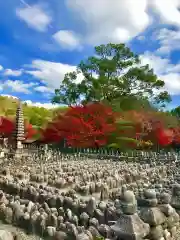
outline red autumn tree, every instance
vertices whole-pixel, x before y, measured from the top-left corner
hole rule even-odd
[[[172,129],[158,129],[157,132],[157,136],[156,134],[157,138],[158,144],[163,147],[167,146],[171,144],[173,140],[174,134]]]
[[[4,117],[0,117],[0,136],[3,138],[5,138],[11,135],[14,129],[14,125],[13,121],[9,119]]]
[[[57,143],[61,141],[62,140],[62,136],[61,136],[59,131],[58,130],[55,125],[56,124],[52,122],[48,124],[46,128],[41,130],[40,133],[40,141],[43,143]]]
[[[179,145],[180,143],[180,128],[178,127],[176,128],[171,128],[171,129],[173,132],[174,138],[173,136],[173,141],[174,143]]]
[[[138,112],[134,111],[128,111],[123,113],[124,120],[125,119],[131,119],[133,122],[135,126],[136,130],[136,138],[143,142],[148,142],[150,141],[155,146],[159,145],[163,147],[168,145],[171,144],[173,137],[174,139],[174,134],[168,126],[168,124],[166,116],[158,112],[148,111],[149,112],[142,111]]]
[[[171,144],[179,145],[180,143],[180,127],[173,127],[168,129],[172,132],[170,132],[172,135],[171,139],[172,137],[171,141],[172,140],[170,144],[173,143]]]
[[[152,126],[150,122],[150,118],[148,113],[145,114],[143,111],[138,112],[133,110],[131,111],[126,111],[122,113],[122,118],[126,121],[131,121],[134,128],[132,128],[128,131],[125,132],[125,136],[126,135],[129,137],[133,138],[137,140],[137,144],[138,146],[138,141],[146,141],[150,140],[148,138],[149,133],[152,129]],[[133,143],[134,147],[136,147],[135,144],[134,145]]]
[[[37,133],[37,130],[33,128],[33,127],[30,123],[26,122],[25,123],[25,139],[33,139]]]
[[[102,146],[107,144],[109,135],[115,128],[114,123],[115,125],[115,114],[110,107],[105,106],[104,104],[98,103],[92,103],[87,105],[75,106],[71,106],[68,110],[64,115],[60,114],[50,123],[44,131],[43,137],[42,139],[46,141],[60,141],[61,139],[65,139],[68,145],[75,147],[97,147]]]
[[[15,123],[14,121],[4,117],[1,117],[0,120],[0,135],[4,138],[8,138],[12,135],[15,128]],[[30,139],[34,137],[37,132],[33,127],[33,126],[26,121],[25,122],[25,139]]]

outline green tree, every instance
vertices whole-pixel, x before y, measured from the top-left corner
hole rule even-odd
[[[111,102],[111,105],[115,111],[119,112],[133,110],[140,110],[153,111],[157,111],[157,110],[156,106],[149,102],[147,98],[141,97],[143,98],[138,98],[135,96],[127,96],[125,97],[121,97],[115,101],[115,100]]]
[[[158,77],[154,74],[153,69],[149,69],[149,65],[141,66],[139,57],[133,53],[130,49],[123,44],[108,44],[106,45],[102,45],[95,47],[95,55],[90,57],[86,60],[80,62],[76,71],[66,74],[59,88],[55,90],[55,95],[51,102],[56,103],[61,103],[69,105],[81,102],[101,101],[111,103],[124,101],[125,98],[130,97],[138,99],[136,100],[145,99],[149,99],[159,104],[163,104],[170,101],[170,96],[166,91],[156,95],[153,90],[159,90],[165,85],[164,81],[158,79]],[[82,81],[78,82],[79,73],[83,76]]]
[[[24,106],[24,115],[25,117],[32,125],[40,127],[44,126],[48,121],[49,120],[51,119],[53,110],[42,108],[44,107],[37,107],[33,106],[29,107],[30,106]]]
[[[173,116],[178,117],[176,118],[180,119],[180,106],[179,106],[175,108],[170,111],[170,114]]]
[[[117,149],[122,151],[123,150],[127,150],[133,144],[135,147],[138,143],[138,142],[135,137],[135,129],[133,123],[134,122],[129,121],[125,121],[117,119],[116,126],[116,131],[114,131],[111,135],[109,139],[109,142],[108,147],[111,148]]]

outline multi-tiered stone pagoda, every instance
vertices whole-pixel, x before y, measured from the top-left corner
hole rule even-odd
[[[12,134],[9,138],[4,138],[2,144],[0,141],[0,157],[1,159],[1,154],[5,154],[16,157],[27,156],[32,153],[36,153],[40,151],[40,154],[44,148],[44,146],[41,142],[41,141],[33,139],[26,139],[26,132],[24,118],[23,109],[23,105],[19,99],[16,112],[15,121],[15,128]]]
[[[25,136],[25,126],[24,121],[23,106],[20,100],[19,99],[18,106],[16,111],[15,126],[15,130],[14,130],[12,138],[13,138],[13,155],[16,157],[20,157],[28,154],[28,152],[32,151],[36,152],[40,149],[38,148],[42,148],[41,144],[38,143],[40,142],[33,140],[35,139],[26,139]]]
[[[16,119],[15,121],[16,125],[15,130],[13,135],[14,139],[14,145],[15,149],[21,149],[23,148],[23,144],[22,143],[25,139],[25,132],[24,121],[23,110],[21,101],[20,100],[16,111]]]
[[[15,156],[19,156],[23,154],[23,142],[25,139],[25,133],[24,120],[23,109],[21,101],[19,100],[18,106],[16,111],[15,128],[13,135],[13,148],[15,155]]]

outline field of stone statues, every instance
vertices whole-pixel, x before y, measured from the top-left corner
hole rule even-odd
[[[180,195],[180,174],[179,161],[174,157],[155,159],[149,159],[149,161],[126,161],[115,161],[108,159],[91,159],[87,157],[81,157],[66,155],[44,159],[34,155],[31,157],[25,157],[21,159],[1,159],[0,178],[0,219],[4,224],[8,224],[22,229],[28,234],[33,234],[42,239],[68,240],[119,239],[125,240],[138,239],[166,240],[175,239],[180,239],[179,233]],[[0,239],[25,239],[15,233],[11,237],[7,238],[7,236],[1,237],[1,229],[0,232]]]

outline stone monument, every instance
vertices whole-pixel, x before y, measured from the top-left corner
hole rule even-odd
[[[18,106],[16,112],[15,127],[13,135],[13,145],[14,155],[15,157],[19,157],[22,156],[23,152],[23,142],[25,139],[25,131],[24,122],[23,109],[21,101],[19,100]]]

